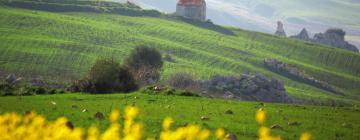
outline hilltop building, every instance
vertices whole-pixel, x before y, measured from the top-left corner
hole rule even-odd
[[[179,0],[177,4],[176,13],[176,15],[181,16],[186,18],[195,20],[204,21],[206,20],[206,4],[205,0]]]

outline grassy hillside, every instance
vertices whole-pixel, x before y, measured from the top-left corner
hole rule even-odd
[[[130,94],[100,95],[65,94],[63,95],[52,95],[21,97],[0,97],[0,112],[16,112],[21,113],[32,110],[42,114],[49,119],[53,120],[61,116],[65,116],[73,123],[75,127],[88,127],[93,124],[97,125],[103,130],[109,125],[108,119],[99,121],[93,117],[96,112],[101,112],[107,115],[113,109],[119,109],[123,110],[125,106],[134,104],[141,109],[140,120],[138,121],[144,122],[147,136],[157,137],[155,134],[159,134],[162,120],[168,116],[172,117],[175,121],[175,126],[181,126],[196,123],[212,130],[221,127],[225,128],[227,132],[237,135],[238,139],[251,140],[257,139],[257,131],[259,127],[255,120],[255,113],[258,108],[263,107],[266,109],[269,115],[267,123],[268,126],[279,125],[281,128],[270,130],[276,135],[281,135],[285,139],[291,140],[299,139],[301,132],[308,131],[318,140],[343,139],[347,140],[360,138],[359,132],[360,128],[359,108],[343,108],[304,106],[276,104],[265,104],[265,106],[254,102],[243,102],[219,100],[196,97],[162,96],[149,95],[138,93]],[[211,119],[205,121],[200,119],[203,115]],[[295,122],[300,125],[288,125],[289,122]],[[225,114],[227,110],[231,110],[234,114]],[[85,108],[89,112],[82,112]],[[52,105],[53,101],[57,105]]]
[[[239,75],[243,72],[260,73],[283,80],[290,95],[296,97],[317,100],[323,100],[334,99],[349,103],[353,103],[360,99],[360,54],[295,40],[282,38],[260,33],[246,31],[238,29],[213,26],[186,21],[169,16],[146,16],[126,14],[128,12],[104,11],[80,12],[74,11],[50,12],[16,8],[1,6],[0,11],[0,72],[7,73],[15,73],[29,77],[38,77],[53,82],[69,82],[84,75],[98,58],[113,58],[120,61],[135,47],[139,45],[146,45],[158,48],[164,53],[169,53],[176,59],[175,63],[167,62],[162,73],[164,81],[171,74],[181,71],[185,71],[194,74],[198,78],[206,79],[214,75]],[[297,66],[318,79],[332,84],[345,91],[344,96],[327,92],[306,84],[297,82],[267,70],[263,65],[264,58],[275,58]]]

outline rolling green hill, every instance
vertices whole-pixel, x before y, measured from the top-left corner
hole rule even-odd
[[[169,75],[180,71],[184,71],[194,74],[198,78],[205,79],[215,75],[239,75],[244,72],[259,73],[283,80],[291,97],[303,98],[316,101],[329,100],[336,100],[348,103],[356,103],[360,98],[360,54],[320,45],[253,32],[227,27],[222,27],[205,23],[199,23],[188,21],[168,15],[158,14],[153,11],[142,10],[137,7],[125,6],[120,4],[98,5],[84,1],[76,3],[63,3],[59,4],[50,0],[40,2],[26,1],[30,5],[34,3],[38,6],[29,6],[19,1],[20,5],[3,2],[0,8],[0,73],[15,73],[27,77],[39,77],[51,82],[67,83],[80,77],[85,74],[96,60],[100,58],[113,58],[121,62],[135,46],[144,45],[158,48],[164,53],[169,53],[175,58],[177,62],[167,62],[162,73],[164,82]],[[317,88],[313,86],[298,82],[272,72],[262,66],[265,58],[275,58],[298,67],[318,79],[329,83],[344,91],[346,95],[338,95]],[[57,12],[49,12],[54,9],[42,8],[50,5],[56,7],[68,7],[74,6],[75,8],[68,10],[57,9]],[[30,8],[40,9],[35,10]]]

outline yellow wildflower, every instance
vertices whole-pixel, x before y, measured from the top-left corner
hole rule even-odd
[[[259,135],[260,139],[265,138],[269,136],[270,136],[270,129],[266,127],[262,126],[259,130]]]
[[[119,110],[116,110],[112,111],[110,115],[110,119],[111,123],[115,123],[119,120],[120,116],[120,111]]]
[[[93,126],[91,126],[88,131],[88,135],[87,140],[98,140],[99,138],[99,131],[97,127]]]
[[[129,106],[125,108],[125,119],[132,119],[138,116],[139,112],[138,108],[130,106]]]
[[[300,138],[300,140],[311,140],[312,139],[312,135],[310,133],[306,132],[302,134]]]
[[[225,135],[225,133],[224,129],[220,128],[216,130],[215,134],[217,139],[219,140],[224,139]]]
[[[140,111],[134,107],[126,107],[124,116],[124,128],[122,129],[119,123],[120,115],[120,110],[114,110],[110,115],[109,119],[111,123],[109,127],[105,132],[101,133],[97,126],[92,126],[87,130],[80,128],[74,128],[65,117],[61,117],[52,122],[47,122],[44,117],[33,112],[29,113],[24,116],[19,115],[15,113],[7,113],[3,115],[0,115],[0,140],[20,140],[24,139],[33,140],[63,140],[61,139],[71,140],[139,140],[143,139],[144,131],[144,125],[135,121]],[[165,118],[162,125],[163,129],[160,135],[160,140],[205,140],[210,139],[211,133],[209,130],[201,128],[199,125],[189,125],[172,130],[171,126],[174,121],[170,118]],[[264,109],[259,109],[256,115],[256,119],[259,123],[261,125],[259,131],[259,140],[282,140],[279,136],[276,137],[271,135],[270,129],[264,125],[266,115]],[[219,140],[226,140],[225,135],[226,134],[224,129],[221,128],[216,130],[215,137]],[[306,132],[302,134],[300,140],[311,140],[311,134]]]
[[[163,125],[162,125],[164,130],[169,130],[173,122],[172,118],[168,117],[164,119],[166,120],[163,121]]]
[[[210,131],[205,129],[206,130],[202,130],[199,135],[199,140],[207,140],[210,136],[211,132]]]
[[[266,117],[266,113],[264,109],[262,108],[258,110],[256,114],[256,120],[259,124],[263,125],[261,124],[264,124]]]

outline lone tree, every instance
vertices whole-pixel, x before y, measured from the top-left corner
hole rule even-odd
[[[161,54],[157,49],[143,46],[139,46],[132,51],[130,55],[125,61],[126,66],[127,66],[133,75],[138,84],[142,86],[142,85],[153,84],[158,81],[159,81],[160,77],[160,71],[163,65],[163,62]]]

